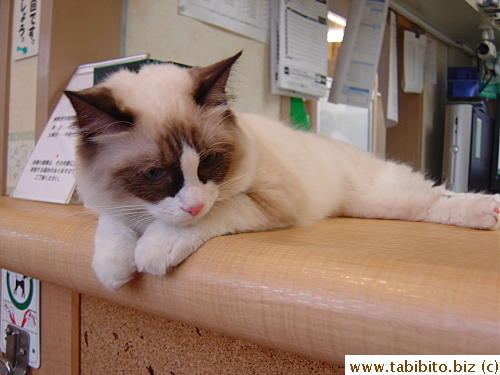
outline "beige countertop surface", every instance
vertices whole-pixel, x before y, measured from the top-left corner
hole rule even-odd
[[[88,295],[260,344],[333,363],[343,364],[345,354],[500,354],[500,232],[474,230],[434,224],[345,218],[328,219],[311,226],[291,229],[217,237],[209,241],[165,278],[140,274],[118,292],[109,292],[100,285],[90,267],[96,219],[81,207],[25,201],[2,197],[0,201],[0,267]]]

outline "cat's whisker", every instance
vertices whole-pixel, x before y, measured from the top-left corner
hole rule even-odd
[[[142,208],[141,209],[124,211],[117,213],[122,213],[127,215],[128,216],[132,217],[137,216],[151,216],[151,215],[146,209]]]
[[[128,217],[123,221],[126,226],[136,229],[138,229],[140,228],[149,221],[150,221],[150,218],[130,216],[131,217]]]
[[[234,142],[223,141],[219,141],[219,142],[212,143],[211,146],[212,147],[219,145],[235,145]]]
[[[149,164],[135,167],[135,170],[142,174],[143,173],[149,170],[154,168],[158,168],[159,166],[158,162],[152,161]]]
[[[125,206],[108,207],[106,206],[96,206],[95,209],[101,212],[103,211],[110,212],[114,211],[119,212],[128,212],[141,211],[145,211],[144,207],[140,205],[127,205]]]
[[[98,214],[86,208],[81,208],[81,209],[66,215],[56,221],[54,224],[57,224],[61,222],[69,219],[73,217],[85,217],[85,216],[91,219],[94,219],[98,217]]]
[[[248,176],[264,169],[267,169],[267,167],[262,167],[257,169],[256,169],[249,172],[232,178],[219,185],[219,189],[220,189],[238,181],[240,179]]]
[[[206,136],[207,144],[211,141],[213,137],[215,137],[224,133],[238,133],[234,130],[229,130],[223,129],[222,131],[219,127],[222,123],[232,116],[232,114],[227,114],[227,115],[221,118],[215,125],[211,125],[209,121],[205,121],[203,130],[205,131],[208,126],[212,127],[211,128]],[[213,132],[217,130],[219,130],[217,132],[213,133]]]
[[[132,128],[135,124],[133,122],[127,121],[113,121],[115,122],[111,122],[104,127],[110,128],[114,125],[119,124],[123,124],[130,125]]]
[[[79,219],[77,223],[77,228],[82,228],[86,226],[90,223],[94,223],[97,219],[99,215],[92,211],[86,208],[81,208],[81,209],[66,215],[58,219],[50,225],[49,230],[55,232],[59,232],[60,228],[60,224],[72,219],[73,218],[84,218],[83,220]]]
[[[132,225],[138,229],[141,229],[143,226],[148,225],[153,221],[155,220],[155,218],[149,215],[145,215],[134,218],[137,220]]]
[[[221,131],[214,134],[212,134],[209,138],[208,137],[206,142],[209,143],[211,144],[209,145],[213,145],[214,144],[209,142],[215,137],[218,136],[223,133],[238,133],[234,131],[229,131],[229,130],[227,131]],[[231,143],[233,142],[229,142],[227,143]]]
[[[209,125],[212,128],[208,131],[207,138],[207,142],[208,142],[215,136],[222,133],[230,133],[235,131],[229,130],[220,130],[214,134],[211,133],[219,129],[220,124],[221,124],[229,118],[231,117],[231,115],[227,115],[222,118],[216,124],[212,125],[209,121],[205,121],[203,129],[204,132]]]
[[[200,152],[199,157],[200,155],[200,159],[204,157],[208,154],[215,152],[221,151],[221,152],[225,150],[221,147],[219,146],[226,145],[234,146],[235,144],[231,142],[226,142],[220,141],[222,142],[216,142],[210,145],[210,147]]]
[[[129,206],[107,207],[96,207],[95,209],[101,214],[105,214],[109,216],[116,217],[126,217],[138,215],[146,215],[152,216],[148,212],[143,206],[137,205],[131,205]]]
[[[125,206],[110,207],[102,206],[94,208],[100,214],[104,214],[108,216],[115,217],[119,219],[127,226],[134,229],[139,231],[145,225],[149,223],[155,219],[143,206],[139,205],[123,205]]]

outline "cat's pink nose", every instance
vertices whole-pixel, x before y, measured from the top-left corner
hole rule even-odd
[[[200,204],[200,205],[184,208],[182,209],[184,210],[193,216],[195,216],[204,208],[204,204]]]

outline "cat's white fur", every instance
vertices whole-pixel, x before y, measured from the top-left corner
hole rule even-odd
[[[148,145],[148,141],[159,134],[166,119],[185,118],[209,119],[221,117],[227,105],[219,105],[212,108],[201,108],[191,99],[195,80],[188,70],[168,65],[144,67],[139,74],[123,71],[114,75],[103,84],[112,90],[118,105],[135,113],[137,122],[142,126],[140,134],[135,134],[135,144],[125,135],[104,136],[101,141],[114,144],[103,151],[102,160],[91,166],[77,159],[77,178],[79,193],[86,205],[100,213],[96,235],[93,267],[100,281],[110,290],[116,290],[132,278],[136,270],[157,275],[164,275],[169,267],[178,265],[210,238],[230,233],[256,231],[311,224],[330,216],[344,216],[422,221],[483,229],[497,229],[500,209],[499,195],[457,194],[445,190],[404,165],[378,159],[347,144],[313,134],[294,130],[280,122],[256,114],[236,113],[235,118],[241,132],[238,143],[242,156],[226,181],[218,185],[211,181],[202,184],[197,175],[199,154],[186,144],[180,156],[185,182],[178,194],[153,204],[134,197],[117,197],[108,187],[110,177],[102,176],[102,163],[121,163],[118,159],[131,158]],[[204,205],[197,215],[191,215],[184,209]],[[137,209],[143,217],[138,218]]]

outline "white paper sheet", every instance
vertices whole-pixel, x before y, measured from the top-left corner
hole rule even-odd
[[[41,0],[15,0],[13,3],[12,41],[12,56],[13,60],[18,60],[37,55],[39,51],[40,14],[41,4]]]
[[[272,34],[271,46],[272,84],[272,92],[276,94],[314,98],[326,96],[327,70],[327,34],[328,30],[327,21],[328,10],[326,1],[312,1],[307,2],[298,0],[277,0],[272,2],[271,18]]]
[[[398,105],[398,77],[397,54],[397,26],[396,13],[392,10],[390,13],[390,27],[389,64],[387,109],[387,119],[391,121],[389,124],[393,126],[397,124],[399,120]]]
[[[71,200],[75,187],[74,160],[75,133],[71,126],[75,118],[75,112],[68,98],[62,95],[31,155],[25,166],[14,191],[12,197],[46,202],[66,204]],[[65,90],[77,91],[93,86],[94,68],[100,66],[113,65],[133,61],[139,61],[145,59],[149,55],[139,55],[130,57],[91,64],[80,65],[67,85]]]
[[[372,100],[372,93],[382,45],[388,9],[388,0],[354,0],[351,4],[343,41],[338,55],[333,84],[329,98],[330,102],[368,107]]]
[[[63,204],[68,202],[72,195],[75,183],[74,172],[74,131],[70,127],[75,117],[74,110],[66,96],[62,96],[57,105],[20,177],[12,196],[15,198],[26,199]],[[83,73],[74,75],[67,86],[67,90],[79,90],[93,86],[93,70]]]
[[[403,90],[407,93],[422,93],[424,86],[424,76],[425,58],[427,43],[427,39],[425,35],[416,33],[409,30],[404,30],[404,67]]]
[[[217,1],[213,0],[204,1],[190,0],[179,0],[179,13],[199,20],[231,31],[246,36],[264,43],[269,43],[269,4],[270,0],[254,0],[250,1],[246,0]]]
[[[437,84],[437,53],[436,40],[429,38],[427,38],[426,50],[425,54],[424,77],[425,82],[431,83],[433,84]]]

